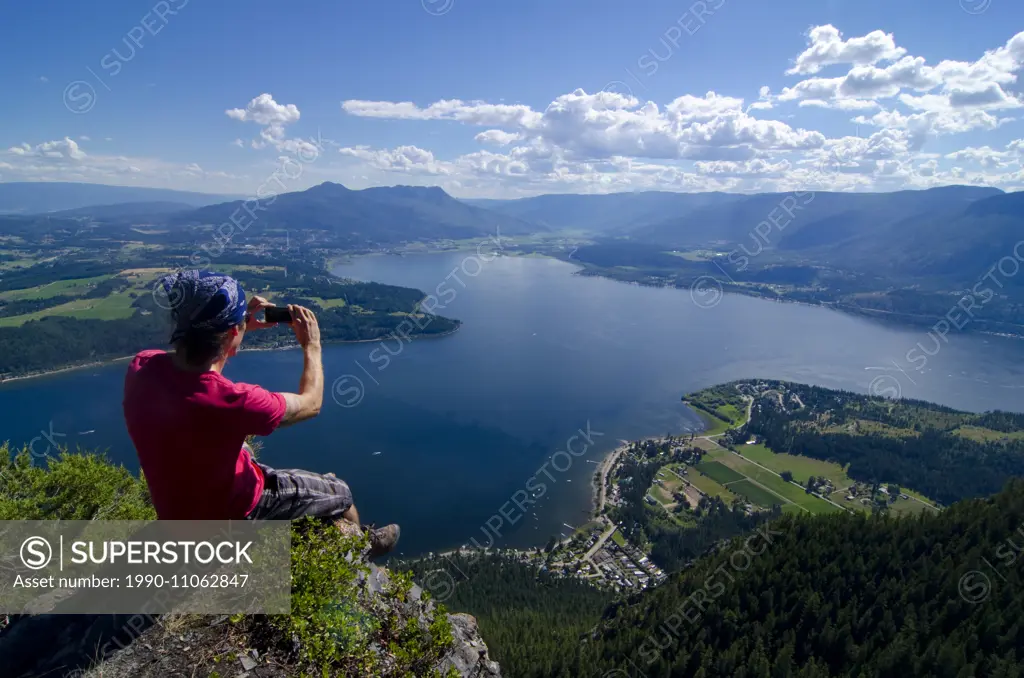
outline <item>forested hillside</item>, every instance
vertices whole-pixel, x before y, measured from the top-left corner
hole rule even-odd
[[[475,616],[494,658],[502,667],[503,675],[514,678],[570,677],[568,660],[581,637],[591,631],[612,599],[611,593],[573,579],[556,577],[520,560],[514,556],[472,553],[429,558],[414,562],[411,567],[416,581],[420,582],[450,609],[464,610]]]
[[[756,539],[740,538],[639,599],[614,607],[594,634],[580,640],[573,676],[698,676],[702,678],[806,678],[888,676],[985,677],[1011,678],[1024,675],[1024,577],[1017,563],[1024,538],[1024,481],[1014,480],[995,498],[964,502],[935,515],[924,514],[912,519],[842,513],[808,518],[784,516]]]
[[[941,513],[905,517],[844,513],[816,516],[784,516],[720,545],[659,587],[613,602],[601,616],[598,611],[607,596],[567,580],[555,581],[505,556],[433,558],[414,566],[417,577],[450,605],[476,614],[491,650],[509,676],[650,678],[656,676],[698,676],[705,678],[864,678],[876,676],[1024,677],[1024,630],[1019,621],[1024,610],[1024,579],[1017,564],[1024,541],[1024,481],[1015,480],[993,498],[959,503]]]

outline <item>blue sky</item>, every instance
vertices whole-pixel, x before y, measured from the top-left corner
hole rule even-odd
[[[788,0],[784,3],[741,0],[610,2],[603,0],[396,0],[389,2],[191,0],[79,3],[40,1],[6,6],[0,30],[1,85],[8,98],[0,111],[0,180],[86,181],[250,194],[283,167],[289,167],[283,190],[297,190],[329,179],[350,185],[439,184],[458,197],[511,197],[541,193],[640,190],[788,190],[805,187],[845,190],[889,190],[955,183],[987,184],[1013,191],[1024,187],[1024,103],[1018,78],[1024,59],[1024,4],[1014,0]]]

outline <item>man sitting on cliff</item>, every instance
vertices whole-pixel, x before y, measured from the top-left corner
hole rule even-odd
[[[170,342],[175,351],[145,350],[134,356],[126,374],[123,406],[126,421],[159,519],[293,519],[309,515],[335,521],[342,519],[359,526],[359,519],[349,486],[331,474],[323,475],[301,470],[276,470],[254,461],[245,440],[248,435],[269,435],[273,430],[315,417],[322,406],[324,384],[319,327],[315,315],[307,308],[290,304],[291,326],[305,357],[298,393],[272,393],[257,385],[232,382],[221,374],[228,359],[236,354],[246,331],[274,326],[253,316],[273,304],[255,295],[247,302],[243,289],[234,278],[205,271],[190,270],[167,276],[159,282],[169,301],[174,327]],[[400,528],[393,524],[377,529],[368,526],[371,557],[391,551],[398,539]]]

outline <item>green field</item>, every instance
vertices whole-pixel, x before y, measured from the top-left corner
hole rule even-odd
[[[679,477],[671,472],[667,468],[662,468],[655,477],[664,482],[665,489],[671,492],[679,491],[683,484]]]
[[[702,492],[710,496],[717,496],[730,505],[735,499],[736,495],[722,485],[713,480],[707,476],[701,475],[693,470],[686,476],[693,486]]]
[[[63,295],[70,296],[77,296],[85,294],[97,284],[114,276],[111,275],[101,275],[95,277],[61,280],[34,287],[0,292],[0,300],[7,301],[13,301],[45,299]]]
[[[978,442],[987,442],[1009,440],[1017,440],[1024,439],[1024,432],[1014,432],[1008,433],[997,431],[991,429],[968,425],[964,425],[953,431],[957,435]]]
[[[22,242],[19,238],[11,236],[4,236],[0,235],[0,250],[9,255],[22,258],[0,261],[0,271],[5,270],[13,270],[21,268],[25,268],[45,261],[54,259],[57,257],[43,257],[37,258],[32,256],[31,253],[18,249],[17,244]]]
[[[743,475],[728,467],[716,461],[703,462],[696,467],[698,471],[700,471],[713,480],[723,485],[743,479]]]
[[[307,297],[310,299],[320,305],[324,309],[345,307],[346,301],[342,298],[337,298],[325,299],[318,297]]]
[[[68,316],[83,319],[98,319],[105,320],[127,318],[131,317],[135,310],[130,304],[134,301],[127,290],[101,299],[79,299],[29,314],[0,318],[0,327],[19,326],[29,321],[51,316]]]
[[[802,456],[773,452],[761,444],[736,446],[741,455],[758,463],[780,474],[784,471],[790,471],[795,481],[803,484],[812,476],[829,478],[836,487],[844,487],[852,483],[843,468],[837,464]]]
[[[827,513],[842,510],[815,496],[807,493],[800,487],[785,481],[774,473],[761,467],[729,451],[724,451],[725,456],[718,459],[735,471],[755,481],[779,495],[813,513]]]
[[[868,506],[861,503],[859,497],[850,502],[846,500],[846,488],[855,483],[838,464],[795,455],[774,453],[762,444],[736,446],[739,454],[719,448],[710,448],[709,459],[718,460],[732,469],[747,476],[798,505],[814,513],[837,511],[837,507],[806,492],[757,466],[758,464],[780,474],[784,471],[790,471],[798,484],[805,484],[810,476],[829,478],[837,489],[829,499],[836,504],[849,509],[863,511],[868,510]],[[930,510],[931,500],[903,487],[903,493],[916,497],[925,503],[906,500],[898,500],[889,506],[891,511],[900,514],[912,514]]]
[[[611,540],[620,546],[625,546],[625,540],[617,528],[611,535]]]
[[[784,505],[788,502],[778,496],[755,484],[749,480],[743,479],[730,484],[729,487],[732,491],[748,499],[751,503],[764,508],[769,508],[774,505]]]
[[[745,410],[740,410],[737,406],[730,404],[718,407],[715,411],[717,416],[722,420],[732,422],[732,425],[738,425],[744,422],[745,416]]]
[[[705,461],[698,465],[697,469],[704,472],[708,478],[724,486],[732,492],[742,494],[738,489],[734,489],[735,483],[749,478],[780,497],[804,510],[813,513],[825,513],[843,510],[818,497],[806,493],[802,488],[783,480],[780,476],[725,448],[713,444],[702,447],[708,450]],[[697,483],[695,475],[692,480],[696,486],[709,494],[720,494],[712,490],[706,490]],[[765,452],[771,452],[762,447]]]
[[[921,494],[915,491],[908,488],[901,488],[902,493],[906,494],[911,497],[918,499],[925,503],[934,508],[935,502]]]
[[[650,494],[662,504],[670,504],[674,503],[674,499],[672,497],[665,489],[655,483],[650,489]]]
[[[915,515],[924,512],[931,513],[935,513],[936,509],[913,499],[902,500],[898,499],[889,505],[889,510],[893,513],[900,515]]]

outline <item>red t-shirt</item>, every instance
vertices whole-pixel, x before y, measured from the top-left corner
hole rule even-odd
[[[268,435],[280,424],[286,409],[284,397],[258,386],[232,382],[217,372],[190,372],[177,369],[167,351],[149,350],[138,353],[132,361],[126,374],[123,406],[128,431],[133,441],[159,518],[185,520],[241,519],[254,508],[264,487],[264,477],[243,446],[245,437],[252,434]]]

